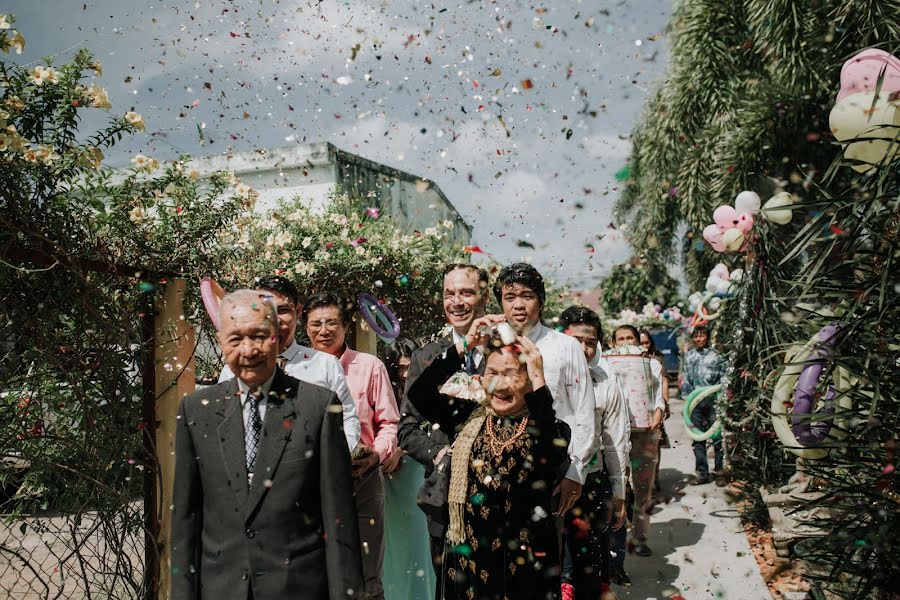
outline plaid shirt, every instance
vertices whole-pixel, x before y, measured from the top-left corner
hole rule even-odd
[[[685,356],[682,384],[682,394],[686,395],[692,392],[695,388],[719,384],[725,372],[725,361],[721,355],[711,348],[707,347],[702,349],[694,348],[690,349]]]

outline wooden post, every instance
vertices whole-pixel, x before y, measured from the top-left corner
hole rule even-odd
[[[173,279],[162,285],[157,296],[155,323],[155,337],[156,433],[155,439],[160,472],[158,497],[160,502],[160,527],[158,540],[160,573],[158,599],[163,600],[169,598],[170,582],[170,541],[172,493],[175,462],[175,436],[176,418],[181,399],[195,390],[195,364],[193,359],[196,342],[195,331],[183,316],[183,303],[188,282],[183,279]]]
[[[362,318],[357,318],[355,334],[355,350],[359,352],[365,352],[373,355],[377,355],[377,337],[374,332]]]

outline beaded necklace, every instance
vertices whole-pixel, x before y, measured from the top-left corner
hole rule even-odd
[[[494,430],[493,421],[495,419],[488,417],[486,425],[486,431],[489,447],[492,453],[496,457],[500,457],[504,451],[509,448],[521,437],[526,434],[528,415],[522,417],[521,421],[515,428],[514,432],[507,439],[502,439],[497,436]]]

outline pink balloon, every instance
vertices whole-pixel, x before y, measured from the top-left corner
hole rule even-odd
[[[867,91],[874,92],[882,69],[885,69],[880,91],[888,93],[900,91],[900,59],[882,50],[871,48],[862,51],[844,63],[840,75],[841,86],[837,97],[838,101],[851,94]]]
[[[218,329],[219,327],[219,306],[225,294],[224,289],[214,280],[208,277],[202,277],[200,285],[201,295],[204,305],[213,324]]]
[[[738,221],[736,226],[741,232],[745,234],[749,232],[753,225],[754,221],[753,217],[748,213],[741,213],[738,217]]]
[[[722,233],[717,225],[711,224],[705,228],[702,235],[705,241],[717,252],[724,252],[725,247],[722,241]]]
[[[713,216],[715,223],[723,232],[738,225],[738,214],[732,206],[728,205],[724,205],[715,209]]]

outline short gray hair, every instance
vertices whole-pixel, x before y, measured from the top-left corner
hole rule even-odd
[[[255,309],[259,308],[265,311],[268,319],[277,334],[278,326],[277,311],[269,293],[260,290],[244,289],[239,289],[228,293],[222,299],[219,306],[219,322],[221,327],[226,305],[236,306],[243,305],[249,305]]]

